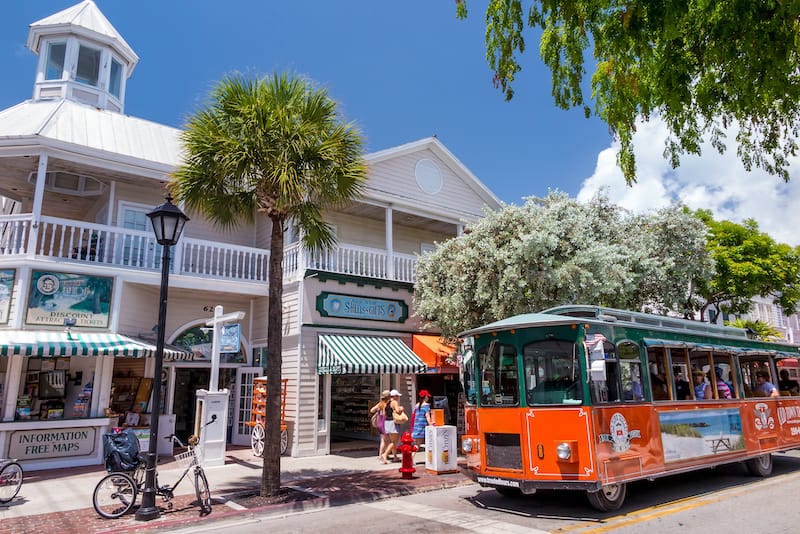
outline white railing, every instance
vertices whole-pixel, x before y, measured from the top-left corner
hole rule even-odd
[[[27,256],[144,270],[160,270],[162,252],[152,233],[91,223],[42,216],[38,224],[34,224],[31,214],[19,215],[0,215],[0,256]],[[329,251],[313,254],[303,251],[296,242],[284,250],[284,280],[294,279],[309,269],[364,277],[414,283],[417,260],[413,255],[395,253],[391,255],[391,270],[389,255],[386,250],[343,244]],[[173,273],[212,278],[264,282],[268,281],[268,250],[183,237],[173,251]],[[35,250],[30,251],[31,232],[35,233],[36,243]]]
[[[332,250],[312,254],[306,251],[301,251],[297,243],[286,248],[284,254],[284,279],[289,280],[302,275],[306,269],[310,269],[328,272],[413,283],[415,279],[415,273],[417,258],[412,255],[394,253],[392,256],[393,273],[388,270],[389,256],[386,250],[344,244],[340,244]]]

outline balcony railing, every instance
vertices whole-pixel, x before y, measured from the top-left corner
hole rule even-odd
[[[21,256],[94,264],[100,266],[152,271],[160,271],[162,251],[151,232],[43,216],[36,225],[31,214],[0,216],[0,257]],[[295,279],[309,269],[373,278],[414,283],[417,258],[412,255],[395,253],[390,254],[385,250],[342,244],[330,251],[314,254],[300,250],[296,243],[284,249],[284,281]],[[183,237],[173,251],[173,274],[253,282],[268,282],[268,250]],[[31,232],[35,234],[35,249],[31,250]]]
[[[142,231],[43,216],[37,225],[30,214],[0,217],[0,256],[22,256],[90,263],[100,266],[156,271],[160,270],[162,250],[151,232]],[[267,282],[268,252],[262,249],[189,238],[182,238],[172,252],[173,263],[172,267],[173,273],[220,279]],[[35,249],[30,250],[32,231],[36,237]]]
[[[386,250],[342,244],[331,250],[312,254],[301,250],[297,243],[285,248],[284,259],[284,280],[290,280],[302,275],[306,269],[310,269],[373,278],[413,283],[415,279],[415,273],[417,258],[413,255],[394,253],[390,255]]]

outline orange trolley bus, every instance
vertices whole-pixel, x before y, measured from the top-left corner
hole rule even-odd
[[[780,362],[796,363],[800,350],[797,346],[750,340],[744,329],[593,306],[561,306],[543,312],[512,317],[461,333],[460,368],[466,399],[462,449],[466,458],[465,473],[483,486],[493,487],[503,495],[534,492],[538,489],[585,490],[591,505],[602,511],[616,510],[624,503],[627,483],[733,462],[744,462],[752,475],[767,476],[772,472],[772,453],[800,447],[800,398],[794,390],[778,390]]]

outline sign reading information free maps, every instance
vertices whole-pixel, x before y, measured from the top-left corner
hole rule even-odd
[[[323,292],[317,297],[316,308],[323,317],[334,317],[402,323],[408,318],[408,308],[404,301],[372,298],[351,295]]]

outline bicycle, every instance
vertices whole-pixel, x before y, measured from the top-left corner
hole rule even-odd
[[[22,485],[24,473],[22,468],[16,459],[0,459],[0,503],[4,504],[9,502],[16,497]]]
[[[93,505],[96,512],[102,517],[111,519],[118,518],[131,510],[134,506],[138,496],[143,490],[145,485],[146,463],[140,456],[140,460],[135,469],[129,473],[123,472],[114,472],[107,475],[97,484],[93,493]],[[210,491],[205,473],[201,465],[200,451],[196,446],[197,440],[196,436],[190,437],[188,447],[176,436],[172,434],[165,438],[182,448],[186,447],[187,451],[175,456],[176,461],[183,470],[180,476],[173,484],[161,486],[158,483],[158,473],[156,469],[156,493],[171,509],[175,489],[187,475],[189,471],[193,471],[196,496],[203,516],[209,514],[212,508]]]

